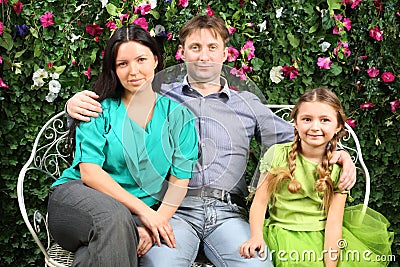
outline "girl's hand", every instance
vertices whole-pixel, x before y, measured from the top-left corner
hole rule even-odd
[[[155,241],[152,236],[148,229],[142,226],[138,226],[137,229],[138,229],[139,237],[139,242],[138,246],[137,251],[139,257],[143,256],[153,245]]]
[[[161,237],[165,241],[166,245],[171,248],[176,248],[176,240],[174,235],[173,230],[167,218],[150,208],[149,207],[146,211],[141,214],[138,214],[139,219],[143,224],[151,233],[154,239],[158,246],[161,246]]]
[[[239,250],[240,255],[245,258],[252,258],[256,257],[256,251],[258,251],[258,255],[259,257],[263,257],[265,252],[265,242],[262,236],[258,237],[253,237],[240,245]]]

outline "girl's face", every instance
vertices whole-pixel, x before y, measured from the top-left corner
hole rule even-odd
[[[320,102],[303,102],[300,106],[294,123],[301,139],[301,144],[302,150],[311,151],[306,149],[314,149],[318,148],[325,149],[326,145],[341,128],[338,122],[338,114],[336,110],[328,104]]]
[[[131,94],[137,92],[146,82],[148,86],[143,87],[145,88],[150,87],[152,80],[154,76],[154,70],[158,63],[158,59],[147,46],[135,41],[131,41],[120,44],[119,46],[115,61],[116,69],[116,73],[121,83],[124,88],[124,94]]]

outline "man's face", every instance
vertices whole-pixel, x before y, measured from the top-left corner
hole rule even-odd
[[[221,37],[218,35],[216,39],[210,29],[199,29],[186,38],[184,46],[180,46],[182,59],[185,61],[188,70],[189,82],[206,82],[219,83],[219,79],[221,72],[222,66],[227,57],[227,50]]]

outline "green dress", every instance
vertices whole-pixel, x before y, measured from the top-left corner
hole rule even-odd
[[[393,240],[393,233],[387,231],[389,223],[383,215],[369,208],[363,214],[362,209],[363,205],[359,205],[345,208],[342,231],[342,239],[338,241],[339,247],[342,248],[340,254],[330,251],[323,252],[324,248],[324,231],[327,217],[321,207],[323,194],[316,191],[314,187],[317,165],[299,154],[296,159],[295,177],[302,185],[302,190],[295,194],[290,193],[287,188],[288,181],[283,182],[269,204],[269,218],[265,220],[264,229],[264,238],[270,250],[269,256],[273,261],[275,267],[304,266],[324,267],[323,256],[325,252],[334,257],[339,257],[338,266],[387,266],[390,260],[391,251],[390,247]],[[287,161],[292,143],[273,145],[265,154],[261,160],[260,171],[265,172],[277,167],[287,167]],[[336,192],[347,193],[338,189],[339,179],[341,172],[340,166],[335,164],[332,168],[331,178]]]

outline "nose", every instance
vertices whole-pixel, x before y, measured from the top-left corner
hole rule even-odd
[[[210,57],[208,52],[207,49],[202,49],[200,52],[200,61],[208,61]]]
[[[318,120],[314,120],[311,124],[311,130],[316,131],[320,129],[320,125]]]
[[[135,75],[139,72],[139,68],[138,64],[132,63],[131,63],[129,67],[129,74],[134,76]]]

